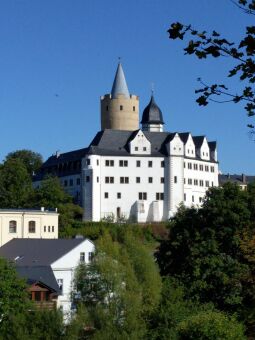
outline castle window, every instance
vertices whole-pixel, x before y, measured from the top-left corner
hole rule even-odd
[[[108,192],[105,192],[104,194],[104,198],[107,199],[109,198],[109,196]]]
[[[80,262],[84,263],[85,261],[85,252],[81,252],[80,255]]]
[[[87,166],[88,165],[92,164],[90,163],[90,159],[87,159],[86,162]]]
[[[184,184],[186,184],[186,179],[184,177]]]
[[[143,151],[146,151],[148,149],[145,147],[143,147]]]
[[[162,183],[163,185],[164,181],[164,177],[161,177],[160,179],[160,183]]]
[[[120,183],[123,184],[128,184],[129,182],[129,177],[120,177]]]
[[[200,180],[199,183],[200,186],[203,186],[204,185],[203,180]]]
[[[152,167],[152,163],[153,165],[152,161],[148,161],[148,167]]]
[[[198,180],[196,179],[194,179],[194,185],[198,186],[196,185],[198,185]]]
[[[161,161],[161,167],[165,168],[163,167],[165,167],[165,162],[163,161]]]
[[[153,183],[153,178],[152,177],[148,177],[148,183]]]
[[[174,183],[177,183],[177,176],[174,176]]]
[[[192,163],[189,162],[188,165],[188,169],[192,169]]]
[[[105,183],[109,184],[110,182],[111,184],[114,183],[114,177],[105,177]]]
[[[138,147],[135,147],[135,151],[138,151]]]
[[[86,176],[86,182],[90,182],[90,176]]]
[[[194,202],[194,196],[192,194],[192,202]]]
[[[52,226],[52,232],[54,232],[54,226]]]
[[[96,163],[98,167],[99,164],[99,160],[97,158]]]
[[[99,176],[97,176],[97,183],[99,183]]]
[[[135,106],[133,106],[133,111],[135,111]]]
[[[214,166],[211,166],[210,170],[212,171],[210,172],[214,172]]]
[[[147,193],[145,192],[139,192],[138,196],[139,200],[147,200]]]
[[[34,221],[29,221],[28,226],[28,232],[31,233],[35,233],[36,231],[36,222]]]
[[[203,166],[204,165],[200,164],[199,169],[201,171],[203,171]]]
[[[188,180],[188,184],[191,185],[192,185],[192,179],[189,178]]]
[[[186,168],[186,163],[184,161],[184,168]]]
[[[186,201],[186,193],[184,193],[184,201]]]
[[[113,167],[114,165],[114,160],[106,160],[105,162],[105,166],[106,166],[109,167],[107,166]],[[99,166],[99,161],[98,164]]]
[[[209,187],[209,181],[205,181],[205,186],[208,187]]]
[[[156,193],[156,200],[164,200],[164,193]]]
[[[140,177],[136,177],[136,183],[140,183]]]
[[[206,165],[205,167],[205,171],[208,172],[209,170],[209,166]]]
[[[120,105],[120,110],[123,110],[123,105]]]
[[[194,170],[198,170],[198,164],[194,164]]]
[[[199,202],[201,203],[203,199],[201,198],[203,197],[199,197]]]
[[[120,160],[119,162],[119,166],[122,167],[127,167],[128,165],[128,161],[126,160]]]
[[[17,231],[17,222],[13,220],[12,219],[9,223],[9,233],[16,233]]]
[[[141,162],[142,161],[138,160],[136,162],[136,167],[140,167],[141,166]]]
[[[121,199],[121,193],[119,191],[117,194],[117,199]]]
[[[48,232],[50,232],[50,226],[48,226]]]
[[[46,226],[44,226],[44,232],[46,232]]]

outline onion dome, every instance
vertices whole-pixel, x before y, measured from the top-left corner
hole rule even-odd
[[[161,111],[157,104],[155,102],[153,94],[149,103],[146,107],[143,112],[141,123],[142,124],[164,124],[162,112]]]

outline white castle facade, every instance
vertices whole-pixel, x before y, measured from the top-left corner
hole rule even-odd
[[[153,95],[148,105],[144,110],[141,121],[141,128],[139,128],[139,97],[135,95],[130,96],[121,64],[119,64],[116,73],[111,93],[101,97],[101,128],[87,148],[62,154],[56,154],[48,159],[35,179],[36,184],[47,174],[53,174],[59,177],[64,187],[84,209],[84,220],[91,221],[99,221],[105,217],[113,220],[124,219],[140,222],[154,222],[167,220],[174,215],[181,203],[187,206],[200,206],[207,189],[212,186],[218,186],[218,166],[216,142],[208,142],[205,136],[193,136],[189,133],[163,132],[164,125],[162,112],[155,102]]]

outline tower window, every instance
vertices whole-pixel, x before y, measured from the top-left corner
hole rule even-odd
[[[133,111],[135,111],[135,106],[133,106]]]
[[[119,191],[117,194],[117,199],[121,199],[121,193]]]
[[[120,110],[123,110],[123,105],[120,105]]]
[[[106,111],[108,111],[108,106],[106,106]]]
[[[174,176],[174,183],[177,183],[177,176]]]

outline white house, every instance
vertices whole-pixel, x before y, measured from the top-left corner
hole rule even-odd
[[[152,94],[149,104],[144,109],[139,125],[139,97],[129,93],[127,84],[121,64],[119,64],[117,69],[112,88],[111,93],[101,97],[101,128],[87,148],[67,153],[53,155],[44,164],[41,170],[34,179],[35,185],[39,185],[44,176],[49,173],[57,175],[60,179],[64,187],[84,208],[84,220],[91,221],[99,221],[105,217],[124,218],[140,222],[161,221],[169,219],[176,211],[180,204],[200,206],[208,187],[218,186],[218,163],[216,141],[209,142],[205,136],[193,136],[188,132],[184,133],[174,132],[164,132],[164,124],[163,115]]]
[[[22,276],[34,281],[39,280],[48,287],[52,288],[56,291],[56,286],[59,288],[57,292],[57,307],[63,311],[65,320],[69,319],[72,307],[71,294],[73,287],[73,282],[75,270],[79,263],[89,263],[91,260],[95,251],[95,246],[91,240],[80,238],[74,239],[13,239],[0,248],[0,257],[3,257],[13,262],[17,268],[18,273],[22,273]],[[50,276],[53,272],[54,279]]]
[[[47,238],[51,239],[58,238],[58,221],[59,215],[56,209],[52,211],[50,210],[46,210],[42,207],[40,210],[32,209],[0,209],[0,247],[9,241],[14,238]]]

